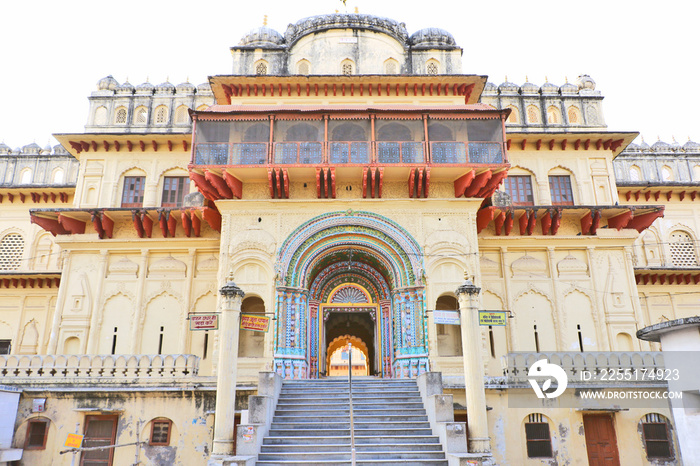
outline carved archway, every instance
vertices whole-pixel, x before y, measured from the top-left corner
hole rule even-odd
[[[369,349],[363,340],[353,335],[346,334],[338,337],[329,343],[326,352],[326,366],[331,367],[331,357],[336,350],[345,346],[349,343],[363,353],[366,362],[369,362]]]

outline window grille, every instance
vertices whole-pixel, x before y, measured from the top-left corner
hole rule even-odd
[[[144,194],[145,181],[145,177],[124,177],[124,186],[121,207],[142,207]]]
[[[18,270],[21,266],[21,262],[24,249],[24,239],[22,235],[14,233],[6,234],[0,242],[0,270]]]
[[[427,65],[426,69],[426,73],[429,75],[436,75],[440,72],[439,71],[437,63],[433,62],[429,62]]]
[[[164,180],[161,207],[181,207],[183,204],[185,195],[189,194],[189,178],[185,177],[165,177]]]
[[[550,191],[552,204],[555,205],[573,205],[573,196],[571,182],[569,176],[549,176]]]
[[[529,123],[536,124],[540,122],[539,114],[539,110],[537,107],[533,106],[529,106],[527,109],[527,118]]]
[[[528,420],[525,424],[525,430],[527,446],[527,453],[529,458],[535,458],[552,457],[552,449],[549,425],[545,417],[541,414],[529,414]]]
[[[169,420],[154,420],[152,423],[152,427],[149,445],[170,445],[170,438],[171,426],[172,422]]]
[[[568,119],[570,124],[578,124],[580,121],[578,109],[575,107],[570,107],[568,110]]]
[[[122,108],[117,109],[115,117],[115,124],[125,124],[127,119],[127,111],[125,108],[121,107]]]
[[[167,123],[168,118],[167,117],[167,107],[163,106],[161,106],[157,108],[156,113],[156,119],[155,123],[159,125],[161,125]]]
[[[147,109],[144,107],[140,107],[136,109],[136,110],[134,118],[134,123],[137,124],[145,124],[147,121]]]
[[[255,69],[256,75],[267,75],[267,64],[264,62],[258,62]]]
[[[304,61],[305,62],[300,62],[298,66],[298,74],[303,75],[308,75],[310,72],[310,68],[309,63]]]
[[[181,106],[176,109],[175,122],[177,124],[186,124],[189,122],[188,117],[188,107],[184,105]]]
[[[559,109],[553,106],[550,106],[547,110],[547,115],[548,123],[551,124],[559,124]]]
[[[694,241],[688,233],[681,231],[674,231],[671,235],[669,245],[671,254],[672,264],[678,267],[693,267],[698,265],[697,260]]]
[[[343,75],[352,75],[353,73],[353,68],[352,63],[348,62],[346,62],[341,65],[341,70]]]
[[[642,421],[643,440],[648,459],[659,458],[670,459],[674,457],[669,436],[668,424],[666,418],[656,413],[650,413],[645,416]]]
[[[397,73],[397,67],[396,62],[392,61],[390,61],[386,63],[385,71],[387,75],[393,75]]]
[[[513,205],[533,205],[534,203],[532,190],[531,177],[529,176],[508,176],[505,181],[505,188],[506,192],[511,198]]]
[[[26,438],[24,449],[33,450],[45,449],[47,436],[48,433],[49,421],[45,419],[33,419],[28,421]]]

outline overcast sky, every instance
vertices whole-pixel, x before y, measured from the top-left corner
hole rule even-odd
[[[691,0],[662,2],[617,0],[503,1],[414,1],[348,0],[346,8],[339,0],[256,1],[214,0],[124,0],[107,2],[100,0],[0,0],[0,140],[14,148],[35,142],[43,146],[56,143],[51,133],[82,132],[87,119],[88,98],[100,78],[111,74],[121,83],[128,79],[131,84],[191,81],[195,85],[206,81],[207,76],[231,73],[230,46],[235,45],[248,30],[262,25],[263,15],[269,15],[268,25],[283,33],[287,25],[304,17],[340,11],[352,13],[357,6],[360,12],[388,17],[405,23],[410,34],[423,27],[440,27],[451,32],[463,50],[463,73],[487,75],[498,86],[505,78],[520,85],[526,80],[541,85],[545,80],[560,85],[584,72],[592,77],[605,97],[603,108],[608,128],[615,131],[639,131],[649,144],[660,138],[670,143],[674,136],[682,145],[689,137],[700,143],[698,73],[698,26],[700,3]]]

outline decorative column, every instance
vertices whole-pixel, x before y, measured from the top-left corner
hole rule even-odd
[[[481,339],[478,324],[478,310],[476,305],[481,289],[473,284],[471,280],[467,279],[456,291],[459,302],[462,345],[469,438],[469,453],[490,453],[490,442],[487,419],[484,384],[484,369],[482,357]]]
[[[228,282],[219,290],[223,300],[221,312],[221,326],[219,332],[219,345],[217,379],[217,389],[215,413],[214,435],[212,456],[227,456],[234,455],[233,446],[235,435],[234,425],[237,370],[237,354],[239,335],[239,324],[242,300],[245,293],[233,282],[233,277],[229,276]]]

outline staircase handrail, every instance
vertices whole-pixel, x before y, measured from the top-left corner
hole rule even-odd
[[[352,346],[350,342],[348,342],[348,365],[349,395],[349,407],[350,429],[351,451],[351,456],[352,466],[356,466],[356,450],[355,446],[354,425],[354,420],[352,388]]]

